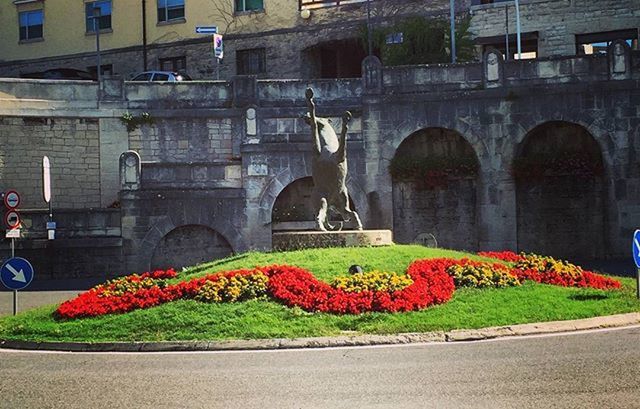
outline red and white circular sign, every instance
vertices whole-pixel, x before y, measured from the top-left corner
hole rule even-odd
[[[18,207],[20,203],[20,197],[18,193],[16,191],[10,190],[5,193],[4,198],[4,203],[6,207],[10,209],[14,209]]]
[[[14,229],[19,228],[21,220],[19,215],[18,212],[14,211],[10,211],[6,213],[5,218],[5,225],[10,229]]]

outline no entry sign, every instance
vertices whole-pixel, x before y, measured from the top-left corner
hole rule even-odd
[[[20,197],[18,193],[16,191],[10,190],[5,193],[4,198],[4,204],[7,208],[12,209],[14,209],[18,207],[20,203]]]

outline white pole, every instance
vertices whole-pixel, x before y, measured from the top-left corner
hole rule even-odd
[[[452,63],[456,63],[456,50],[455,27],[455,9],[454,0],[450,0],[450,14],[451,48],[451,53]]]
[[[517,45],[518,59],[521,60],[521,55],[522,51],[521,46],[521,28],[520,17],[519,0],[515,0],[516,17],[517,35]]]

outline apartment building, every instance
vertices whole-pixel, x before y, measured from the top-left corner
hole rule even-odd
[[[448,18],[450,0],[116,0],[85,1],[59,0],[14,0],[0,3],[0,76],[24,77],[53,68],[70,68],[96,73],[96,32],[99,36],[102,73],[129,78],[142,70],[177,70],[186,72],[196,79],[227,79],[234,75],[252,74],[264,78],[337,78],[360,76],[360,64],[367,52],[361,33],[369,20],[374,28],[390,24],[410,16]],[[627,39],[634,50],[638,48],[638,28],[640,24],[640,0],[520,0],[521,58],[530,58],[600,52],[606,48],[607,43],[618,38]],[[457,17],[471,16],[470,30],[476,42],[476,59],[488,48],[499,48],[508,59],[516,57],[516,21],[514,0],[454,0]],[[198,26],[215,26],[224,37],[224,59],[214,59],[212,36],[195,33]]]

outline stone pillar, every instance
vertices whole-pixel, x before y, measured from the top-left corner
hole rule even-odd
[[[479,251],[493,251],[508,250],[517,251],[516,189],[515,182],[507,170],[481,169],[478,179],[479,184],[478,191],[478,218],[477,222],[478,234]]]
[[[257,76],[251,75],[245,76],[236,76],[232,78],[233,94],[233,107],[246,107],[250,105],[257,105],[258,99],[257,80]]]
[[[502,54],[497,50],[490,50],[485,53],[483,60],[483,81],[485,88],[495,88],[503,86],[504,76],[504,70],[503,68],[504,62]]]
[[[362,61],[362,67],[363,92],[366,94],[381,94],[383,90],[383,70],[381,61],[376,56],[368,56]]]
[[[631,51],[629,46],[625,40],[617,40],[612,42],[608,49],[607,53],[609,61],[609,70],[610,78],[614,80],[620,80],[631,79]]]
[[[139,154],[134,151],[126,151],[120,155],[120,179],[121,189],[125,191],[133,191],[141,189],[141,160]]]
[[[101,118],[99,121],[100,177],[101,195],[101,207],[107,207],[112,204],[117,200],[119,191],[121,187],[118,170],[118,161],[121,153],[129,148],[128,143],[128,135],[125,127],[122,123],[119,118]]]

